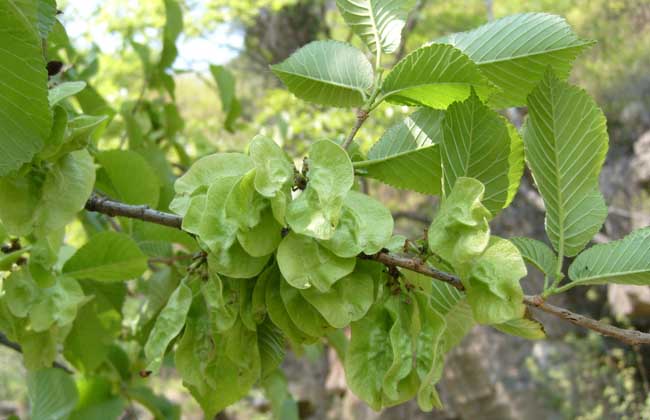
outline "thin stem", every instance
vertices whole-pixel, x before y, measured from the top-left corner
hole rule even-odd
[[[346,149],[350,146],[356,135],[359,130],[368,117],[368,112],[360,108],[357,110],[356,121],[355,125],[352,128],[346,139],[342,145],[343,148]]]
[[[622,329],[572,312],[566,309],[546,303],[540,296],[524,296],[524,303],[560,318],[575,325],[595,331],[603,335],[615,338],[629,345],[650,344],[650,334],[638,331]]]
[[[357,133],[363,124],[367,119],[370,112],[378,105],[377,97],[381,89],[383,69],[377,67],[376,74],[371,94],[362,107],[357,109],[356,117],[356,121],[350,132],[342,145],[343,149],[347,149],[353,141]]]
[[[560,318],[575,325],[595,331],[603,335],[615,338],[625,343],[633,345],[644,344],[650,344],[650,334],[632,330],[625,330],[572,312],[566,309],[546,303],[542,296],[524,296],[523,303],[531,307],[536,308]],[[86,210],[112,215],[117,215],[151,222],[180,229],[182,224],[182,217],[153,210],[139,206],[133,206],[93,196],[86,204]],[[404,256],[398,255],[385,251],[372,255],[361,254],[358,258],[375,260],[391,267],[400,267],[444,282],[459,290],[463,291],[464,287],[461,280],[458,276],[435,269],[429,264],[418,257]],[[556,292],[566,288],[569,284],[554,291]]]
[[[554,294],[559,294],[565,292],[570,289],[578,285],[578,283],[574,282],[570,282],[560,287],[556,287],[549,290],[549,295]]]
[[[139,206],[129,205],[108,199],[104,197],[94,195],[89,198],[85,205],[85,209],[89,211],[101,213],[110,216],[121,216],[129,218],[137,219],[154,223],[180,229],[182,225],[182,217],[171,214],[153,210],[146,206]]]

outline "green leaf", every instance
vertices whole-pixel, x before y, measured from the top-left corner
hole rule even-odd
[[[98,376],[93,378],[83,378],[76,382],[79,394],[79,401],[75,409],[71,414],[69,420],[93,420],[118,419],[124,410],[127,401],[112,390],[112,383],[105,379]]]
[[[504,118],[503,118],[510,135],[510,153],[508,162],[509,166],[508,178],[509,182],[508,194],[504,208],[508,207],[512,202],[518,191],[524,171],[525,164],[524,151],[524,144],[522,138],[517,130],[517,128]]]
[[[257,323],[256,323],[253,315],[252,300],[253,291],[256,283],[256,279],[245,279],[237,282],[239,289],[238,293],[239,303],[239,317],[242,324],[251,331],[257,331]]]
[[[355,34],[359,36],[373,53],[379,50],[386,53],[392,53],[396,51],[400,44],[402,32],[409,12],[415,5],[415,0],[363,0],[359,1],[347,0],[337,0],[337,6],[345,21]]]
[[[236,221],[226,217],[226,208],[227,198],[237,183],[240,177],[223,177],[215,181],[209,188],[206,195],[198,195],[191,198],[190,204],[183,220],[183,229],[189,232],[197,234],[204,243],[214,252],[221,252],[231,247],[236,238],[238,227]]]
[[[277,370],[284,359],[285,355],[285,339],[280,329],[268,320],[259,325],[257,339],[261,363],[261,378],[264,379]]]
[[[129,399],[136,401],[144,407],[154,416],[155,420],[180,420],[180,407],[173,403],[163,396],[157,395],[149,388],[144,386],[131,386],[124,390]]]
[[[91,193],[95,179],[95,173],[92,159],[88,153],[84,150],[67,154],[61,158],[46,171],[43,180],[43,172],[35,170],[23,175],[14,175],[0,178],[0,195],[3,199],[0,203],[0,218],[9,233],[19,236],[25,236],[35,230],[40,236],[44,236],[63,227],[74,219],[75,215],[82,209]]]
[[[341,42],[329,40],[330,41],[314,41],[299,49],[283,62],[272,66],[271,69],[283,82],[292,93],[301,99],[319,104],[340,107],[352,107],[362,105],[366,99],[367,93],[373,83],[373,71],[372,66],[363,53],[351,45]]]
[[[298,328],[289,315],[281,296],[281,286],[283,279],[277,266],[273,265],[268,272],[267,286],[265,291],[266,295],[266,305],[270,319],[288,338],[294,344],[310,343],[316,341],[303,331]]]
[[[489,211],[481,202],[484,191],[483,183],[472,178],[461,178],[457,179],[451,192],[442,203],[428,231],[428,244],[430,250],[452,264],[457,272],[463,272],[469,264],[483,252],[487,246],[490,236],[488,221],[491,216]]]
[[[19,250],[0,255],[0,271],[10,271],[14,263],[16,263],[27,251],[22,249]]]
[[[393,358],[390,337],[390,329],[393,323],[389,313],[385,310],[381,304],[375,304],[364,318],[352,324],[351,329],[351,338],[345,358],[344,363],[347,384],[351,391],[375,410],[379,410],[382,406],[382,382],[384,374],[392,364]]]
[[[41,199],[42,194],[40,177],[33,172],[25,175],[12,175],[4,177],[0,177],[0,196],[4,198],[0,202],[0,217],[7,232],[17,236],[22,236],[27,235],[33,231],[34,225],[35,213]]]
[[[173,64],[178,54],[175,44],[176,40],[182,31],[183,29],[183,19],[181,7],[177,0],[164,0],[165,7],[166,21],[163,32],[163,50],[162,50],[159,64],[159,68],[164,70]]]
[[[247,230],[240,230],[237,234],[238,241],[244,250],[250,255],[254,257],[262,257],[272,254],[278,246],[282,238],[281,234],[282,226],[276,221],[270,208],[267,208],[262,212],[260,222],[252,228]]]
[[[307,174],[309,181],[307,186],[300,196],[289,204],[287,215],[287,222],[294,232],[324,240],[331,238],[339,221],[343,201],[354,182],[354,170],[349,157],[345,150],[335,143],[328,140],[322,140],[313,144],[310,149],[308,163],[309,170]]]
[[[235,94],[236,85],[234,75],[223,66],[210,65],[210,71],[217,85],[222,107],[222,111],[225,116],[224,127],[230,132],[234,132],[234,123],[241,113],[241,105]]]
[[[400,302],[400,298],[391,296],[384,302],[378,302],[371,307],[367,315],[360,320],[351,324],[351,337],[345,358],[344,365],[348,385],[355,394],[375,410],[401,403],[415,396],[420,385],[417,371],[418,346],[423,344],[417,340],[421,325],[419,315],[413,305],[405,305]],[[422,337],[426,340],[431,337],[427,331]]]
[[[267,198],[272,198],[286,186],[293,182],[294,172],[294,166],[292,162],[285,152],[271,139],[262,135],[258,135],[254,137],[249,146],[249,154],[255,165],[255,178],[254,185],[258,193]]]
[[[421,410],[430,412],[433,408],[441,409],[443,405],[435,386],[442,377],[445,357],[445,337],[449,327],[445,317],[434,309],[430,297],[416,290],[412,295],[418,312],[418,324],[419,330],[415,347],[414,357],[416,361],[416,372],[420,380],[420,384],[417,393],[417,401]]]
[[[82,289],[77,281],[68,277],[59,277],[53,286],[45,289],[41,289],[38,299],[31,308],[29,315],[32,329],[37,332],[47,331],[55,322],[60,327],[64,327],[72,324],[77,315],[78,308],[89,300],[84,294]]]
[[[128,235],[116,232],[107,231],[96,234],[69,259],[63,267],[63,273],[67,276],[79,279],[91,279],[108,282],[117,281],[124,281],[138,277],[147,269],[147,259],[137,245]]]
[[[255,165],[255,188],[259,194],[270,199],[273,214],[277,221],[282,225],[286,225],[285,219],[287,207],[291,199],[291,188],[293,184],[295,167],[290,159],[282,149],[272,139],[258,135],[253,140],[249,146],[249,154]]]
[[[174,187],[177,195],[170,205],[170,209],[180,215],[184,216],[189,204],[189,199],[191,195],[201,188],[207,188],[220,178],[236,176],[242,176],[251,169],[253,168],[253,163],[249,157],[241,153],[217,153],[201,158],[194,163],[185,174],[176,180]]]
[[[298,329],[313,337],[322,337],[332,330],[332,328],[325,319],[302,295],[299,289],[292,287],[287,281],[281,281],[280,292],[282,300],[289,316]]]
[[[445,109],[455,101],[462,101],[470,95],[471,88],[474,88],[480,98],[484,98],[494,90],[491,84],[481,73],[476,65],[467,56],[457,49],[449,45],[439,44],[434,44],[416,49],[400,61],[386,77],[382,86],[382,96],[392,103],[416,106],[426,106],[438,109]]]
[[[57,342],[52,331],[36,332],[30,330],[24,331],[20,334],[19,341],[22,347],[23,357],[23,362],[27,370],[34,370],[42,368],[51,367],[57,355]]]
[[[50,170],[43,185],[41,201],[38,206],[35,213],[35,228],[37,232],[46,234],[61,228],[73,220],[76,214],[83,209],[86,201],[91,194],[95,179],[93,160],[87,151],[80,150],[62,157]]]
[[[554,72],[564,79],[568,76],[573,62],[577,55],[594,43],[579,38],[564,19],[558,16],[541,13],[528,13],[508,16],[488,23],[472,31],[453,34],[437,41],[451,44],[465,53],[478,65],[481,71],[493,83],[501,90],[490,98],[491,107],[502,108],[525,105],[527,96],[542,78],[547,68],[551,66]]]
[[[300,289],[306,289],[313,286],[321,292],[327,292],[333,284],[354,270],[356,258],[341,258],[324,248],[314,239],[291,232],[283,239],[278,248],[277,255],[278,265],[283,276],[291,286]]]
[[[538,340],[547,338],[543,325],[534,319],[520,318],[505,322],[507,323],[493,325],[493,327],[502,332],[507,334],[516,336],[531,340]]]
[[[156,208],[159,202],[160,186],[159,179],[153,168],[150,165],[141,155],[133,151],[125,150],[112,150],[103,152],[97,154],[96,158],[106,172],[110,181],[111,186],[118,195],[114,198],[127,204],[140,205],[146,205],[152,208]]]
[[[300,291],[305,300],[320,312],[320,313],[329,324],[336,328],[344,328],[352,322],[361,319],[368,311],[374,300],[374,281],[369,273],[364,271],[355,271],[335,283],[328,292],[320,292],[314,288],[303,290]]]
[[[238,290],[231,281],[224,282],[209,264],[209,277],[201,286],[201,293],[204,299],[212,325],[212,327],[215,331],[222,332],[229,330],[237,320],[239,304]]]
[[[285,420],[299,420],[298,405],[289,392],[287,379],[281,369],[277,369],[261,381],[264,389],[266,396],[270,401],[273,418]]]
[[[440,194],[442,174],[439,145],[442,141],[442,123],[445,112],[428,108],[422,108],[387,130],[377,143],[375,143],[368,153],[368,160],[354,163],[354,167],[362,175],[379,180],[395,187],[433,195]]]
[[[424,279],[431,284],[430,298],[433,309],[445,317],[446,327],[443,335],[441,339],[441,352],[446,354],[453,348],[461,343],[462,339],[469,333],[476,323],[473,318],[471,309],[464,294],[447,284],[436,280]]]
[[[444,134],[440,152],[441,153],[444,176],[444,188],[446,192],[451,191],[457,179],[461,177],[468,177],[476,179],[482,182],[485,188],[485,192],[481,202],[494,216],[503,208],[507,200],[510,186],[509,177],[510,134],[503,118],[485,105],[481,101],[473,92],[464,102],[457,102],[450,105],[446,113],[443,125]]]
[[[213,418],[218,411],[246,396],[254,383],[259,379],[260,371],[260,357],[257,345],[256,334],[246,329],[239,323],[224,335],[211,334],[200,312],[188,318],[188,324],[176,354],[176,362],[185,385],[200,404],[207,418]]]
[[[633,232],[622,239],[604,244],[598,244],[582,252],[573,262],[569,268],[569,276],[573,285],[593,285],[613,283],[617,284],[650,285],[650,244],[650,228],[643,228]]]
[[[514,237],[509,239],[519,250],[525,261],[533,265],[545,275],[553,277],[555,276],[555,269],[557,262],[557,257],[553,251],[543,242],[531,238],[519,237]]]
[[[64,82],[56,86],[49,90],[48,95],[49,103],[50,107],[52,107],[62,100],[74,95],[80,92],[86,87],[86,83],[83,81],[75,81],[71,82]]]
[[[68,126],[68,115],[66,110],[61,106],[58,105],[53,107],[53,123],[51,132],[45,143],[45,146],[39,154],[39,158],[51,160],[55,157],[63,144],[64,144],[66,131]]]
[[[244,229],[249,229],[257,225],[260,221],[261,213],[268,203],[255,189],[254,185],[255,175],[255,170],[251,170],[237,181],[226,198],[225,211],[226,217],[236,222],[239,228]]]
[[[553,246],[561,257],[576,255],[600,229],[607,215],[607,210],[602,196],[598,190],[598,177],[607,152],[608,142],[605,116],[585,91],[561,81],[549,72],[528,98],[529,114],[524,133],[524,141],[527,160],[546,207],[546,232]]]
[[[27,378],[28,393],[28,397],[30,404],[30,414],[32,419],[49,420],[65,419],[71,413],[78,401],[78,393],[72,376],[61,369],[55,368],[45,368],[30,373]]]
[[[55,0],[37,0],[37,4],[38,10],[37,14],[38,30],[40,37],[44,39],[47,39],[50,32],[57,21],[56,19],[57,9]]]
[[[391,239],[394,224],[391,212],[378,201],[365,194],[354,191],[349,191],[346,196],[339,223],[331,239],[324,241],[320,241],[320,244],[338,256],[345,258],[352,258],[362,252],[369,255],[379,252]]]
[[[268,310],[266,303],[266,288],[270,281],[270,276],[274,270],[273,265],[265,269],[258,277],[255,282],[251,299],[251,310],[254,322],[260,325],[267,317]]]
[[[474,319],[481,324],[499,324],[514,319],[523,317],[525,308],[522,302],[524,295],[519,282],[527,273],[524,261],[515,245],[504,239],[493,236],[484,252],[472,262],[471,268],[467,275],[460,277],[466,289],[467,300],[471,307]]]
[[[70,120],[68,124],[68,129],[61,148],[58,152],[58,157],[68,152],[86,148],[90,143],[91,139],[102,124],[106,125],[108,121],[108,117],[104,115],[99,116],[81,115]]]
[[[389,334],[393,358],[390,366],[383,376],[382,387],[385,396],[383,404],[389,405],[409,399],[413,395],[401,396],[399,384],[408,377],[414,366],[413,356],[415,343],[414,337],[411,336],[413,323],[418,317],[415,306],[411,305],[402,305],[399,298],[391,297],[386,301],[385,308],[389,313],[393,322]]]
[[[212,324],[207,313],[203,310],[197,310],[193,306],[188,315],[182,337],[178,342],[175,354],[175,366],[182,379],[185,386],[190,385],[202,390],[209,386],[208,378],[205,377],[207,366],[212,356],[212,336],[216,331],[211,328]]]
[[[111,329],[109,323],[105,319],[109,312],[100,306],[95,299],[81,307],[72,327],[69,334],[67,335],[64,347],[64,352],[66,359],[78,369],[86,373],[92,372],[100,366],[106,359],[110,350],[111,343],[119,330]]]
[[[240,279],[245,279],[252,278],[260,274],[270,259],[271,255],[259,257],[254,257],[248,254],[237,241],[230,248],[221,252],[209,254],[208,259],[209,264],[213,267],[215,271],[225,276]]]
[[[0,115],[0,123],[3,133],[0,139],[0,178],[17,169],[24,163],[29,162],[36,153],[40,151],[49,135],[52,124],[52,113],[49,106],[48,99],[46,63],[43,56],[41,39],[35,28],[21,10],[22,5],[12,0],[0,2],[0,38],[5,40],[0,49],[0,54],[3,58],[0,68],[0,107],[3,111]]]
[[[6,296],[6,303],[9,310],[14,316],[22,318],[26,317],[39,296],[40,290],[27,269],[22,269],[14,272],[3,281],[3,289]]]
[[[182,281],[170,297],[166,305],[160,313],[145,345],[144,350],[147,363],[147,369],[155,373],[159,370],[167,347],[172,340],[178,335],[185,324],[186,317],[192,301],[192,290]]]

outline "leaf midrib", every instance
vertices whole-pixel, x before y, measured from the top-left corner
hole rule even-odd
[[[418,148],[402,152],[378,159],[370,159],[362,161],[354,162],[352,167],[361,169],[376,164],[385,162],[392,159],[400,157],[430,149],[434,147],[439,146],[439,144],[431,144],[431,145]]]
[[[312,76],[306,75],[302,73],[297,73],[284,70],[277,67],[272,67],[275,71],[297,77],[306,79],[324,84],[327,84],[339,87],[358,92],[364,97],[366,96],[366,92],[362,88],[349,85],[342,84],[342,83],[329,80],[325,81],[326,80],[316,78]]]
[[[471,86],[475,86],[480,87],[491,88],[492,87],[488,81],[483,82],[438,82],[420,83],[406,86],[402,88],[386,91],[384,91],[382,97],[385,98],[407,90],[435,85],[448,85]]]
[[[373,30],[373,34],[375,38],[375,52],[384,50],[381,44],[381,39],[379,35],[379,32],[374,14],[372,0],[368,0],[368,5],[369,15],[371,22],[371,26]]]
[[[555,48],[542,51],[531,54],[527,54],[515,55],[503,58],[481,61],[478,60],[474,62],[479,66],[510,61],[513,61],[518,59],[527,58],[543,55],[579,47],[583,47],[592,45],[596,42],[592,41],[584,41],[581,43],[575,44],[567,47]],[[473,59],[472,57],[468,55],[469,57]]]
[[[593,275],[589,277],[584,277],[577,280],[572,281],[571,284],[579,285],[588,282],[599,279],[607,279],[616,277],[633,275],[637,274],[650,273],[650,268],[644,268],[642,269],[626,271],[613,272],[609,272],[605,274],[597,275]]]

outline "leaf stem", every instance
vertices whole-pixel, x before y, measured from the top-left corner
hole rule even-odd
[[[350,132],[342,145],[343,148],[346,149],[350,146],[356,135],[359,130],[368,117],[369,113],[362,108],[358,108],[356,115],[356,121]]]
[[[373,85],[371,94],[362,107],[358,108],[356,114],[356,121],[350,132],[342,145],[345,150],[350,146],[359,130],[368,117],[370,112],[376,107],[375,103],[381,89],[383,69],[378,68]]]

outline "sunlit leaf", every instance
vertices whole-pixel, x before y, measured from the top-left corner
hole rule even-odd
[[[307,174],[309,181],[306,188],[299,197],[290,203],[287,214],[287,222],[294,232],[324,240],[331,238],[339,221],[344,199],[354,182],[354,172],[352,164],[346,151],[334,142],[327,140],[322,140],[313,144],[310,149],[308,163],[309,169]]]
[[[4,176],[17,169],[24,163],[31,161],[32,157],[42,148],[50,132],[52,121],[52,113],[48,104],[47,76],[46,65],[42,51],[42,42],[34,24],[21,11],[22,3],[14,0],[0,2],[0,38],[5,40],[0,47],[2,62],[0,69],[0,125],[2,132],[0,139],[0,176]]]
[[[398,188],[411,190],[432,195],[440,194],[442,174],[439,145],[442,141],[442,123],[444,116],[444,112],[427,108],[422,108],[387,130],[377,143],[375,143],[368,153],[368,160],[353,163],[357,172],[365,176],[376,179]]]
[[[339,223],[331,239],[318,242],[339,257],[351,258],[362,252],[368,255],[375,254],[387,245],[392,235],[394,223],[390,211],[379,202],[365,194],[350,190],[346,195]]]
[[[489,240],[490,232],[488,221],[491,216],[489,211],[481,202],[484,192],[484,186],[478,181],[471,178],[458,178],[450,194],[446,196],[428,231],[428,241],[429,249],[453,265],[459,271],[464,271],[469,264],[486,249]]]
[[[392,53],[400,46],[401,34],[409,12],[415,6],[416,0],[337,0],[337,5],[345,21],[351,28],[364,42],[372,52],[380,50],[386,53]]]
[[[278,264],[283,276],[291,286],[300,289],[306,289],[313,286],[321,292],[327,292],[333,284],[353,271],[357,258],[341,258],[320,245],[314,239],[291,232],[280,243],[277,254]]]
[[[418,106],[422,105],[438,109],[445,109],[455,101],[461,101],[469,97],[472,86],[482,99],[494,90],[489,81],[483,76],[475,63],[459,50],[449,45],[441,44],[433,44],[415,50],[400,61],[386,77],[382,86],[382,94],[388,101],[399,104]]]
[[[314,41],[299,49],[283,62],[271,66],[272,71],[280,78],[291,92],[301,99],[319,104],[340,107],[350,107],[362,105],[373,82],[373,71],[370,63],[362,52],[351,45],[341,42],[329,40],[330,41]]]
[[[527,13],[508,16],[488,23],[471,31],[453,34],[436,41],[450,44],[463,51],[480,67],[480,71],[501,89],[490,98],[490,105],[499,108],[525,105],[527,96],[542,78],[544,73],[549,66],[562,78],[566,78],[577,55],[594,42],[579,38],[564,19],[558,16],[541,13]]]

